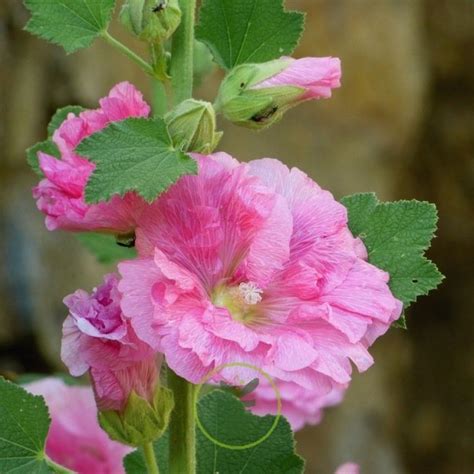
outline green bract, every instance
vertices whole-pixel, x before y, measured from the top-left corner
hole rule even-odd
[[[255,129],[264,129],[281,119],[286,111],[297,103],[298,98],[305,94],[305,89],[295,86],[279,86],[264,88],[253,88],[259,83],[279,73],[287,67],[288,62],[285,58],[258,64],[244,64],[233,69],[226,77],[221,84],[216,104],[217,109],[221,111],[226,118],[236,124]]]
[[[211,153],[216,147],[222,136],[222,132],[216,132],[216,120],[214,108],[210,103],[193,99],[189,99],[182,102],[165,116],[165,121],[168,127],[169,133],[176,148],[185,151],[207,154]]]
[[[369,262],[386,271],[390,274],[390,287],[394,295],[403,302],[405,309],[421,295],[425,295],[439,285],[444,278],[435,265],[424,256],[424,252],[428,249],[436,231],[437,217],[436,207],[432,204],[415,200],[380,203],[374,193],[364,193],[345,197],[340,201],[348,208],[349,218],[349,226],[353,234],[361,238],[367,248]],[[403,317],[396,324],[405,327],[405,321]]]
[[[26,26],[26,30],[46,40],[64,47],[67,53],[71,53],[81,48],[88,47],[96,37],[106,30],[111,18],[116,0],[24,0],[25,5],[32,15],[31,19]]]
[[[179,25],[181,20],[181,11],[179,7],[178,0],[127,0],[123,7],[120,17],[124,25],[135,35],[142,40],[152,43],[156,42],[160,43],[169,39]]]
[[[122,412],[110,411],[105,411],[99,412],[99,421],[101,426],[108,434],[110,438],[131,446],[138,447],[154,441],[162,436],[168,427],[170,416],[174,406],[173,393],[165,387],[158,387],[155,392],[153,402],[151,403],[137,395],[133,390],[130,394],[126,405]]]
[[[130,118],[119,122],[112,123],[101,131],[90,136],[83,140],[77,148],[77,152],[82,156],[88,157],[92,162],[96,163],[96,167],[87,184],[85,197],[87,203],[95,203],[109,200],[114,194],[123,195],[129,191],[134,191],[150,202],[177,180],[181,175],[197,173],[197,164],[191,157],[173,147],[172,142],[163,119]]]
[[[225,69],[230,69],[240,64],[264,62],[291,54],[297,46],[304,27],[304,14],[299,12],[285,12],[282,0],[247,0],[243,1],[227,0],[204,0],[200,12],[200,19],[196,31],[197,38],[208,46],[212,53],[216,62]]]

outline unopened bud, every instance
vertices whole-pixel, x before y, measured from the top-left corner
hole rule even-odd
[[[151,402],[141,397],[132,391],[123,410],[119,411],[111,410],[99,412],[99,421],[101,426],[108,434],[111,439],[118,441],[129,446],[138,447],[154,441],[162,436],[167,429],[172,411],[174,407],[173,393],[165,387],[157,387]]]
[[[189,99],[182,102],[174,109],[168,113],[165,117],[169,132],[175,146],[184,151],[194,152],[206,154],[211,153],[216,147],[222,136],[222,132],[216,132],[216,121],[214,108],[210,103],[203,101],[193,99]]]
[[[297,60],[290,58],[284,57],[276,60],[260,64],[246,64],[238,66],[231,71],[222,82],[216,104],[217,109],[229,120],[239,125],[259,129],[265,128],[279,120],[288,109],[306,100],[330,97],[332,88],[339,87],[340,83],[340,61],[336,58],[305,58]]]
[[[122,23],[136,36],[140,39],[152,43],[161,43],[167,40],[175,31],[179,25],[181,20],[181,11],[179,7],[178,0],[127,0],[124,5],[120,15]]]

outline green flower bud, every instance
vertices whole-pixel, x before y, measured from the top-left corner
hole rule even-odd
[[[281,86],[258,88],[257,85],[267,79],[276,75],[288,66],[288,61],[284,58],[260,64],[245,64],[236,67],[225,77],[220,87],[215,109],[222,112],[224,116],[235,124],[255,129],[263,129],[280,120],[286,110],[292,107],[297,99],[305,93],[305,89],[297,86]]]
[[[181,20],[181,11],[179,7],[178,0],[127,0],[122,9],[120,16],[122,23],[136,36],[140,39],[152,43],[161,43],[167,40],[175,31],[179,25]]]
[[[222,132],[216,132],[216,121],[214,108],[210,103],[203,101],[193,99],[189,99],[182,102],[165,116],[165,120],[167,124],[169,132],[175,146],[183,151],[196,152],[206,154],[211,153],[216,147],[222,136]]]
[[[111,410],[99,412],[99,421],[102,428],[107,432],[111,439],[118,441],[129,446],[138,447],[155,440],[162,436],[168,427],[171,413],[174,407],[173,393],[165,387],[160,387],[155,390],[152,404],[132,391],[127,401],[125,408],[120,412]]]

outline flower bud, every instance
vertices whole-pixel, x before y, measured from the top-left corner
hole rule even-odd
[[[338,58],[305,58],[297,60],[286,57],[260,64],[245,64],[237,67],[228,74],[221,85],[216,105],[217,109],[221,111],[227,119],[239,125],[257,129],[265,128],[281,119],[285,111],[301,102],[312,99],[327,98],[331,96],[331,89],[340,86],[340,63]]]
[[[170,38],[180,24],[181,18],[181,11],[179,7],[178,0],[127,0],[123,7],[120,16],[122,23],[135,35],[140,39],[152,43],[161,43]]]
[[[180,104],[165,116],[165,120],[167,124],[169,132],[175,146],[183,151],[196,152],[206,154],[211,153],[216,147],[222,136],[222,132],[216,132],[216,121],[214,108],[210,103],[193,99],[188,99]]]
[[[167,429],[169,422],[171,413],[174,407],[173,393],[165,387],[156,387],[152,400],[150,401],[140,396],[134,391],[130,392],[125,408],[121,411],[112,410],[99,412],[99,421],[101,426],[108,434],[110,438],[130,446],[138,447],[153,441],[161,437]]]

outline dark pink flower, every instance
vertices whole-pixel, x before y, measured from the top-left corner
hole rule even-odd
[[[161,360],[149,345],[138,339],[128,320],[124,319],[120,309],[120,294],[117,289],[117,277],[111,273],[104,278],[104,283],[94,290],[91,295],[81,289],[72,294],[63,299],[69,310],[69,314],[63,325],[63,336],[61,352],[62,359],[73,376],[80,376],[89,370],[98,406],[100,410],[122,410],[132,390],[151,402],[158,378],[158,364]]]
[[[100,428],[97,418],[97,411],[92,390],[88,387],[69,386],[59,379],[51,377],[25,385],[25,389],[33,394],[44,396],[51,418],[51,423],[46,442],[46,454],[57,463],[80,474],[121,474],[125,472],[122,464],[124,456],[131,452],[131,448],[109,439],[108,435]]]
[[[136,217],[142,210],[145,205],[144,201],[134,193],[127,193],[124,197],[114,196],[109,202],[92,205],[86,204],[84,198],[85,185],[96,165],[75,153],[75,148],[83,139],[107,126],[111,122],[118,121],[131,117],[147,117],[151,109],[144,101],[140,92],[126,81],[115,86],[106,98],[100,99],[100,109],[84,111],[77,116],[71,113],[55,132],[52,138],[62,155],[60,160],[43,152],[38,153],[40,167],[46,177],[33,189],[33,195],[37,202],[38,209],[46,215],[45,223],[49,230],[62,229],[75,231],[96,230],[124,233],[134,230]]]

